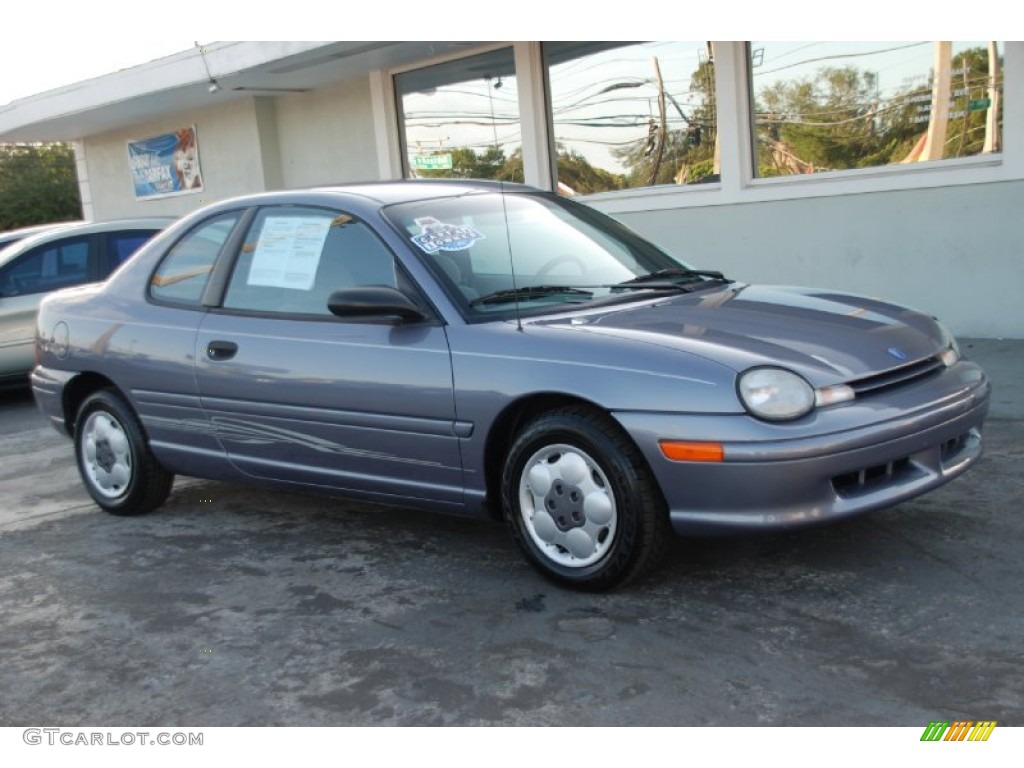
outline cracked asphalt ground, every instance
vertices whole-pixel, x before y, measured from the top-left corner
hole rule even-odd
[[[654,577],[608,595],[578,594],[548,584],[527,566],[502,526],[304,494],[180,479],[167,505],[151,516],[121,519],[102,513],[90,503],[76,476],[71,443],[43,423],[27,392],[0,393],[0,692],[0,725],[400,725],[421,724],[679,725],[922,725],[934,719],[992,719],[1005,726],[1024,724],[1024,584],[1022,573],[1024,423],[1009,406],[987,424],[987,455],[973,472],[938,491],[892,510],[827,527],[779,535],[679,542]]]

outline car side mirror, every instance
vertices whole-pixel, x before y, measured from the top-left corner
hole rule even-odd
[[[397,317],[404,321],[416,321],[425,319],[426,315],[407,295],[392,287],[380,285],[342,289],[334,292],[328,298],[327,306],[331,313],[341,318],[368,318]]]

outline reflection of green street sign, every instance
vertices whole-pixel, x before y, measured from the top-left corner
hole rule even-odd
[[[444,154],[420,155],[414,156],[414,164],[417,169],[422,170],[449,170],[453,168],[452,156],[449,152]]]
[[[975,111],[987,109],[991,106],[991,100],[987,98],[983,99],[971,100],[968,103],[968,111]]]

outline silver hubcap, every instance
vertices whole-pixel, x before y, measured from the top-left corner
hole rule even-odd
[[[116,499],[126,492],[132,476],[132,459],[129,441],[121,424],[107,412],[98,411],[91,414],[86,421],[82,432],[84,469],[91,486],[100,494],[110,499]]]
[[[609,482],[599,465],[587,454],[574,446],[557,444],[545,447],[533,454],[526,463],[519,484],[520,509],[526,528],[534,542],[550,561],[566,567],[585,567],[598,561],[607,553],[613,542],[617,519],[615,499]]]

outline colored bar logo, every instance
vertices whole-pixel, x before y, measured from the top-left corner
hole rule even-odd
[[[920,741],[987,741],[997,724],[996,721],[941,721],[932,721],[928,725],[921,737]]]

